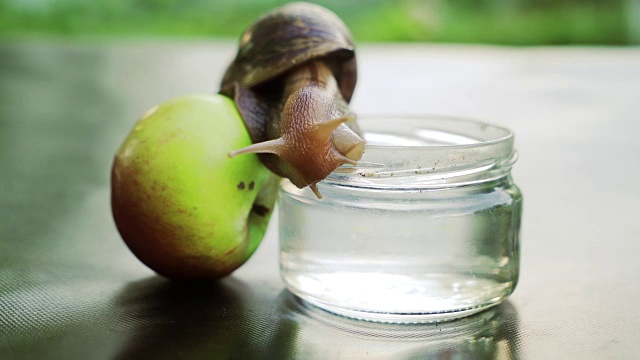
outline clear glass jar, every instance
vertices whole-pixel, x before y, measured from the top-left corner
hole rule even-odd
[[[447,320],[472,314],[497,304],[512,293],[517,283],[519,271],[519,234],[522,204],[522,197],[509,172],[518,157],[513,146],[514,136],[509,129],[469,120],[429,117],[379,117],[358,120],[367,142],[362,160],[355,166],[341,167],[318,185],[323,199],[318,199],[308,188],[300,189],[284,180],[280,188],[279,210],[280,262],[281,275],[290,291],[307,302],[334,313],[367,320],[390,322],[425,322]]]

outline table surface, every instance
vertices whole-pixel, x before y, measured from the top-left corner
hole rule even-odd
[[[131,42],[99,44],[32,41],[0,44],[0,358],[212,358],[395,358],[635,358],[640,348],[639,284],[640,224],[636,207],[640,200],[640,142],[640,48],[512,48],[480,46],[388,45],[362,44],[359,49],[359,81],[352,107],[360,114],[442,114],[477,118],[513,129],[520,158],[512,173],[524,196],[521,272],[519,286],[507,302],[477,316],[440,324],[408,325],[377,324],[347,319],[305,306],[286,291],[278,273],[277,228],[272,225],[255,256],[231,276],[214,283],[186,284],[164,280],[142,265],[123,244],[112,220],[109,199],[109,172],[113,153],[143,111],[164,100],[182,94],[216,92],[222,73],[235,52],[233,42]]]

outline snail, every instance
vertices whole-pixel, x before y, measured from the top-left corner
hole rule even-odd
[[[257,153],[263,164],[277,175],[287,178],[299,188],[310,187],[317,197],[322,198],[316,185],[342,164],[354,164],[361,159],[364,149],[364,141],[353,114],[348,105],[355,87],[357,74],[353,40],[345,24],[332,12],[320,6],[307,3],[291,3],[267,13],[246,29],[241,38],[237,55],[224,74],[221,86],[220,93],[234,99],[239,112],[250,134],[252,145],[229,153],[230,157],[247,153]]]

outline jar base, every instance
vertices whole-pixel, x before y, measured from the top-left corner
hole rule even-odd
[[[295,295],[305,303],[331,313],[342,316],[359,320],[386,323],[412,324],[441,322],[454,320],[469,316],[483,311],[500,304],[506,297],[495,299],[487,303],[470,308],[464,308],[443,312],[400,313],[364,311],[345,308],[329,304],[311,297],[294,293]]]
[[[419,269],[417,265],[406,268],[388,266],[384,267],[385,273],[377,270],[357,271],[352,269],[338,268],[335,263],[331,271],[323,271],[311,261],[303,263],[314,268],[301,268],[296,264],[282,262],[282,271],[283,279],[290,292],[307,302],[325,310],[348,317],[381,322],[416,323],[447,321],[476,313],[499,303],[513,292],[515,284],[494,276],[480,276],[474,273],[448,272],[437,273]],[[378,266],[366,265],[374,269],[384,269],[379,263]]]

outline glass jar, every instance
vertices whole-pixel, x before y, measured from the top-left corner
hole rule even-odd
[[[388,322],[426,322],[447,320],[472,314],[497,304],[512,293],[517,283],[519,271],[519,234],[522,204],[522,195],[512,180],[510,171],[517,158],[513,145],[514,137],[509,129],[470,120],[430,117],[377,117],[358,120],[367,141],[363,158],[354,166],[343,166],[317,185],[323,198],[319,199],[307,188],[299,189],[286,180],[281,184],[279,205],[280,266],[281,275],[289,290],[302,299],[325,310],[359,319]]]

